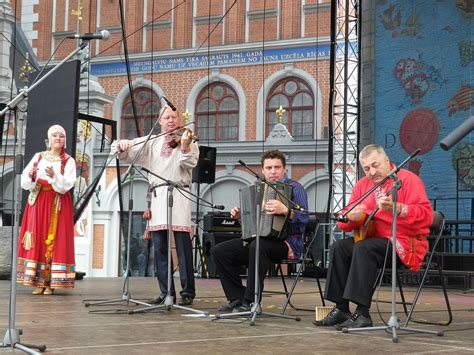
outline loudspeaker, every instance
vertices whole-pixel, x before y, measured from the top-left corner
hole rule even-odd
[[[74,158],[76,154],[78,103],[79,98],[80,74],[80,60],[75,60],[66,63],[53,72],[49,77],[32,90],[28,97],[28,118],[26,126],[25,151],[25,164],[29,163],[35,153],[47,150],[46,144],[48,128],[54,124],[59,124],[66,130],[66,152]],[[36,79],[38,73],[34,72],[29,77],[31,82]],[[52,68],[44,70],[41,77],[48,73]]]
[[[211,254],[211,250],[215,245],[232,239],[241,238],[241,233],[232,233],[218,232],[208,233],[204,232],[202,235],[202,241],[203,255],[206,262],[207,276],[204,269],[201,276],[211,278],[217,278],[218,276],[216,269],[215,263]]]
[[[203,183],[215,183],[216,155],[216,148],[205,146],[199,146],[200,153],[199,158],[197,165],[192,172],[192,182]]]

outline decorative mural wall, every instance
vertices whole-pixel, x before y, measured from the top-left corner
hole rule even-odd
[[[438,210],[445,212],[449,218],[474,219],[473,205],[474,195],[474,144],[472,132],[446,152],[440,148],[439,142],[469,117],[473,116],[474,106],[474,0],[376,0],[376,32],[375,53],[376,73],[374,142],[383,145],[394,162],[400,162],[419,147],[421,153],[405,167],[419,175],[424,181],[429,196]]]

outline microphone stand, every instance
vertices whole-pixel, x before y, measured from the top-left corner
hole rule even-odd
[[[279,193],[275,188],[259,175],[257,174],[244,163],[243,166],[247,169],[257,178],[255,199],[256,209],[256,227],[255,250],[254,283],[254,303],[249,311],[227,313],[225,314],[218,314],[214,316],[217,319],[233,317],[250,316],[250,325],[255,326],[256,317],[261,315],[275,317],[299,321],[302,319],[298,316],[292,316],[281,314],[266,312],[263,311],[260,303],[261,296],[259,271],[260,231],[260,223],[261,205],[260,190],[263,182],[264,183],[270,186]]]
[[[11,281],[9,305],[9,325],[3,340],[0,344],[0,347],[10,347],[19,349],[25,353],[34,354],[39,354],[34,348],[42,352],[46,350],[46,345],[21,344],[20,337],[21,330],[15,329],[16,309],[16,282],[18,241],[19,227],[20,222],[19,217],[21,213],[21,176],[24,165],[24,155],[21,153],[23,141],[23,118],[19,118],[16,125],[18,140],[18,149],[19,153],[15,159],[15,180],[14,185],[16,193],[14,197],[14,219],[12,243],[12,250]],[[0,117],[4,116],[7,112],[16,112],[16,107],[23,102],[30,92],[70,59],[87,46],[87,41],[82,41],[80,45],[41,78],[29,87],[21,90],[18,95],[6,104],[5,108],[0,111]]]
[[[79,52],[79,51],[83,49],[87,46],[87,41],[82,41],[79,46],[60,62],[32,85],[30,87],[20,90],[20,93],[13,99],[8,103],[7,103],[5,108],[0,112],[0,117],[4,115],[5,113],[14,109],[26,98],[31,91],[47,78],[60,67]]]
[[[100,305],[114,304],[120,302],[125,302],[127,306],[131,303],[138,305],[140,305],[152,307],[149,303],[137,300],[132,298],[129,291],[130,267],[131,264],[130,259],[131,246],[133,209],[133,198],[134,174],[135,164],[145,147],[147,142],[151,139],[152,134],[160,119],[163,112],[162,111],[158,118],[150,130],[144,141],[137,143],[142,145],[133,158],[126,171],[122,179],[119,183],[123,184],[129,175],[130,177],[129,194],[128,217],[127,242],[126,247],[126,266],[122,297],[120,298],[107,300],[103,300],[91,303],[90,300],[84,300],[84,306],[86,307]],[[116,310],[98,310],[88,311],[91,313],[122,313],[127,311],[118,309]],[[164,135],[162,134],[157,136]]]
[[[167,294],[164,303],[159,305],[153,306],[146,303],[146,307],[128,311],[129,314],[149,312],[149,311],[156,310],[170,311],[172,308],[176,308],[200,314],[204,316],[208,316],[208,312],[204,311],[196,310],[195,309],[174,304],[173,297],[171,293],[172,277],[172,267],[171,238],[173,236],[172,223],[173,201],[173,189],[183,192],[191,196],[195,197],[197,202],[202,201],[206,202],[211,207],[215,208],[216,206],[209,202],[194,194],[173,182],[158,175],[147,169],[142,167],[142,170],[164,181],[164,185],[168,186],[167,193],[168,206],[167,211],[167,240],[168,256],[167,275],[168,279],[167,288]]]
[[[21,343],[20,340],[20,334],[22,334],[22,329],[15,329],[16,309],[16,298],[17,284],[16,286],[17,269],[18,237],[19,233],[21,209],[21,178],[24,162],[24,157],[21,153],[21,150],[23,138],[23,119],[21,114],[17,121],[18,147],[19,155],[16,157],[15,178],[14,186],[16,187],[14,206],[14,222],[13,226],[11,268],[9,310],[9,325],[0,347],[10,347],[19,349],[28,354],[38,354],[40,353],[32,349],[36,349],[42,352],[46,350],[46,345],[36,345]],[[16,109],[12,112],[16,113]]]
[[[392,224],[391,228],[392,250],[392,266],[391,301],[391,316],[386,326],[355,328],[342,328],[343,333],[362,331],[383,330],[392,333],[392,341],[397,344],[398,340],[397,332],[398,330],[416,333],[422,333],[442,336],[445,334],[441,331],[434,331],[411,328],[406,326],[400,327],[399,319],[396,313],[396,303],[397,257],[396,249],[397,249],[396,225],[397,219],[397,209],[394,207],[392,212]],[[417,149],[416,151],[401,163],[393,170],[387,176],[384,181],[389,178],[393,180],[393,184],[391,192],[393,203],[393,207],[397,205],[398,191],[401,186],[401,182],[396,174],[401,167],[419,153],[420,149]]]

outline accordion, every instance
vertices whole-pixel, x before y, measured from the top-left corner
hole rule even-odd
[[[258,182],[254,185],[248,186],[240,189],[241,224],[242,230],[242,239],[245,241],[251,240],[256,237],[257,231],[259,232],[259,237],[283,240],[287,238],[289,234],[289,213],[286,215],[278,215],[268,214],[265,210],[265,205],[267,201],[274,199],[278,200],[288,207],[291,200],[292,186],[288,184],[278,183],[271,183],[269,184]],[[257,229],[257,211],[259,215],[259,225]],[[259,205],[259,211],[256,210]]]

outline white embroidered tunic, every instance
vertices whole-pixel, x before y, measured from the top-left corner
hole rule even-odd
[[[197,164],[199,156],[198,144],[192,142],[188,151],[182,151],[180,145],[173,149],[167,146],[171,136],[165,135],[158,138],[148,141],[136,163],[147,169],[157,175],[189,190],[192,180],[192,170]],[[151,206],[152,216],[148,224],[148,230],[153,231],[168,229],[168,187],[165,182],[152,174],[148,174],[148,178],[151,190]],[[175,231],[191,232],[192,223],[191,219],[192,203],[188,194],[173,187],[172,228]],[[131,140],[132,147],[128,151],[119,153],[118,154],[119,159],[126,162],[131,162],[139,151],[142,145],[137,143],[145,141],[145,136]]]
[[[47,152],[36,153],[23,171],[21,178],[21,187],[25,190],[30,190],[34,188],[37,182],[31,180],[29,173],[34,164],[37,163],[37,167],[36,178],[47,181],[57,193],[63,194],[73,188],[76,180],[76,165],[74,159],[68,159],[65,165],[63,175],[61,172],[61,158],[58,156],[54,156]],[[52,167],[55,173],[53,179],[46,174],[46,167]],[[39,155],[43,156],[39,161]]]

